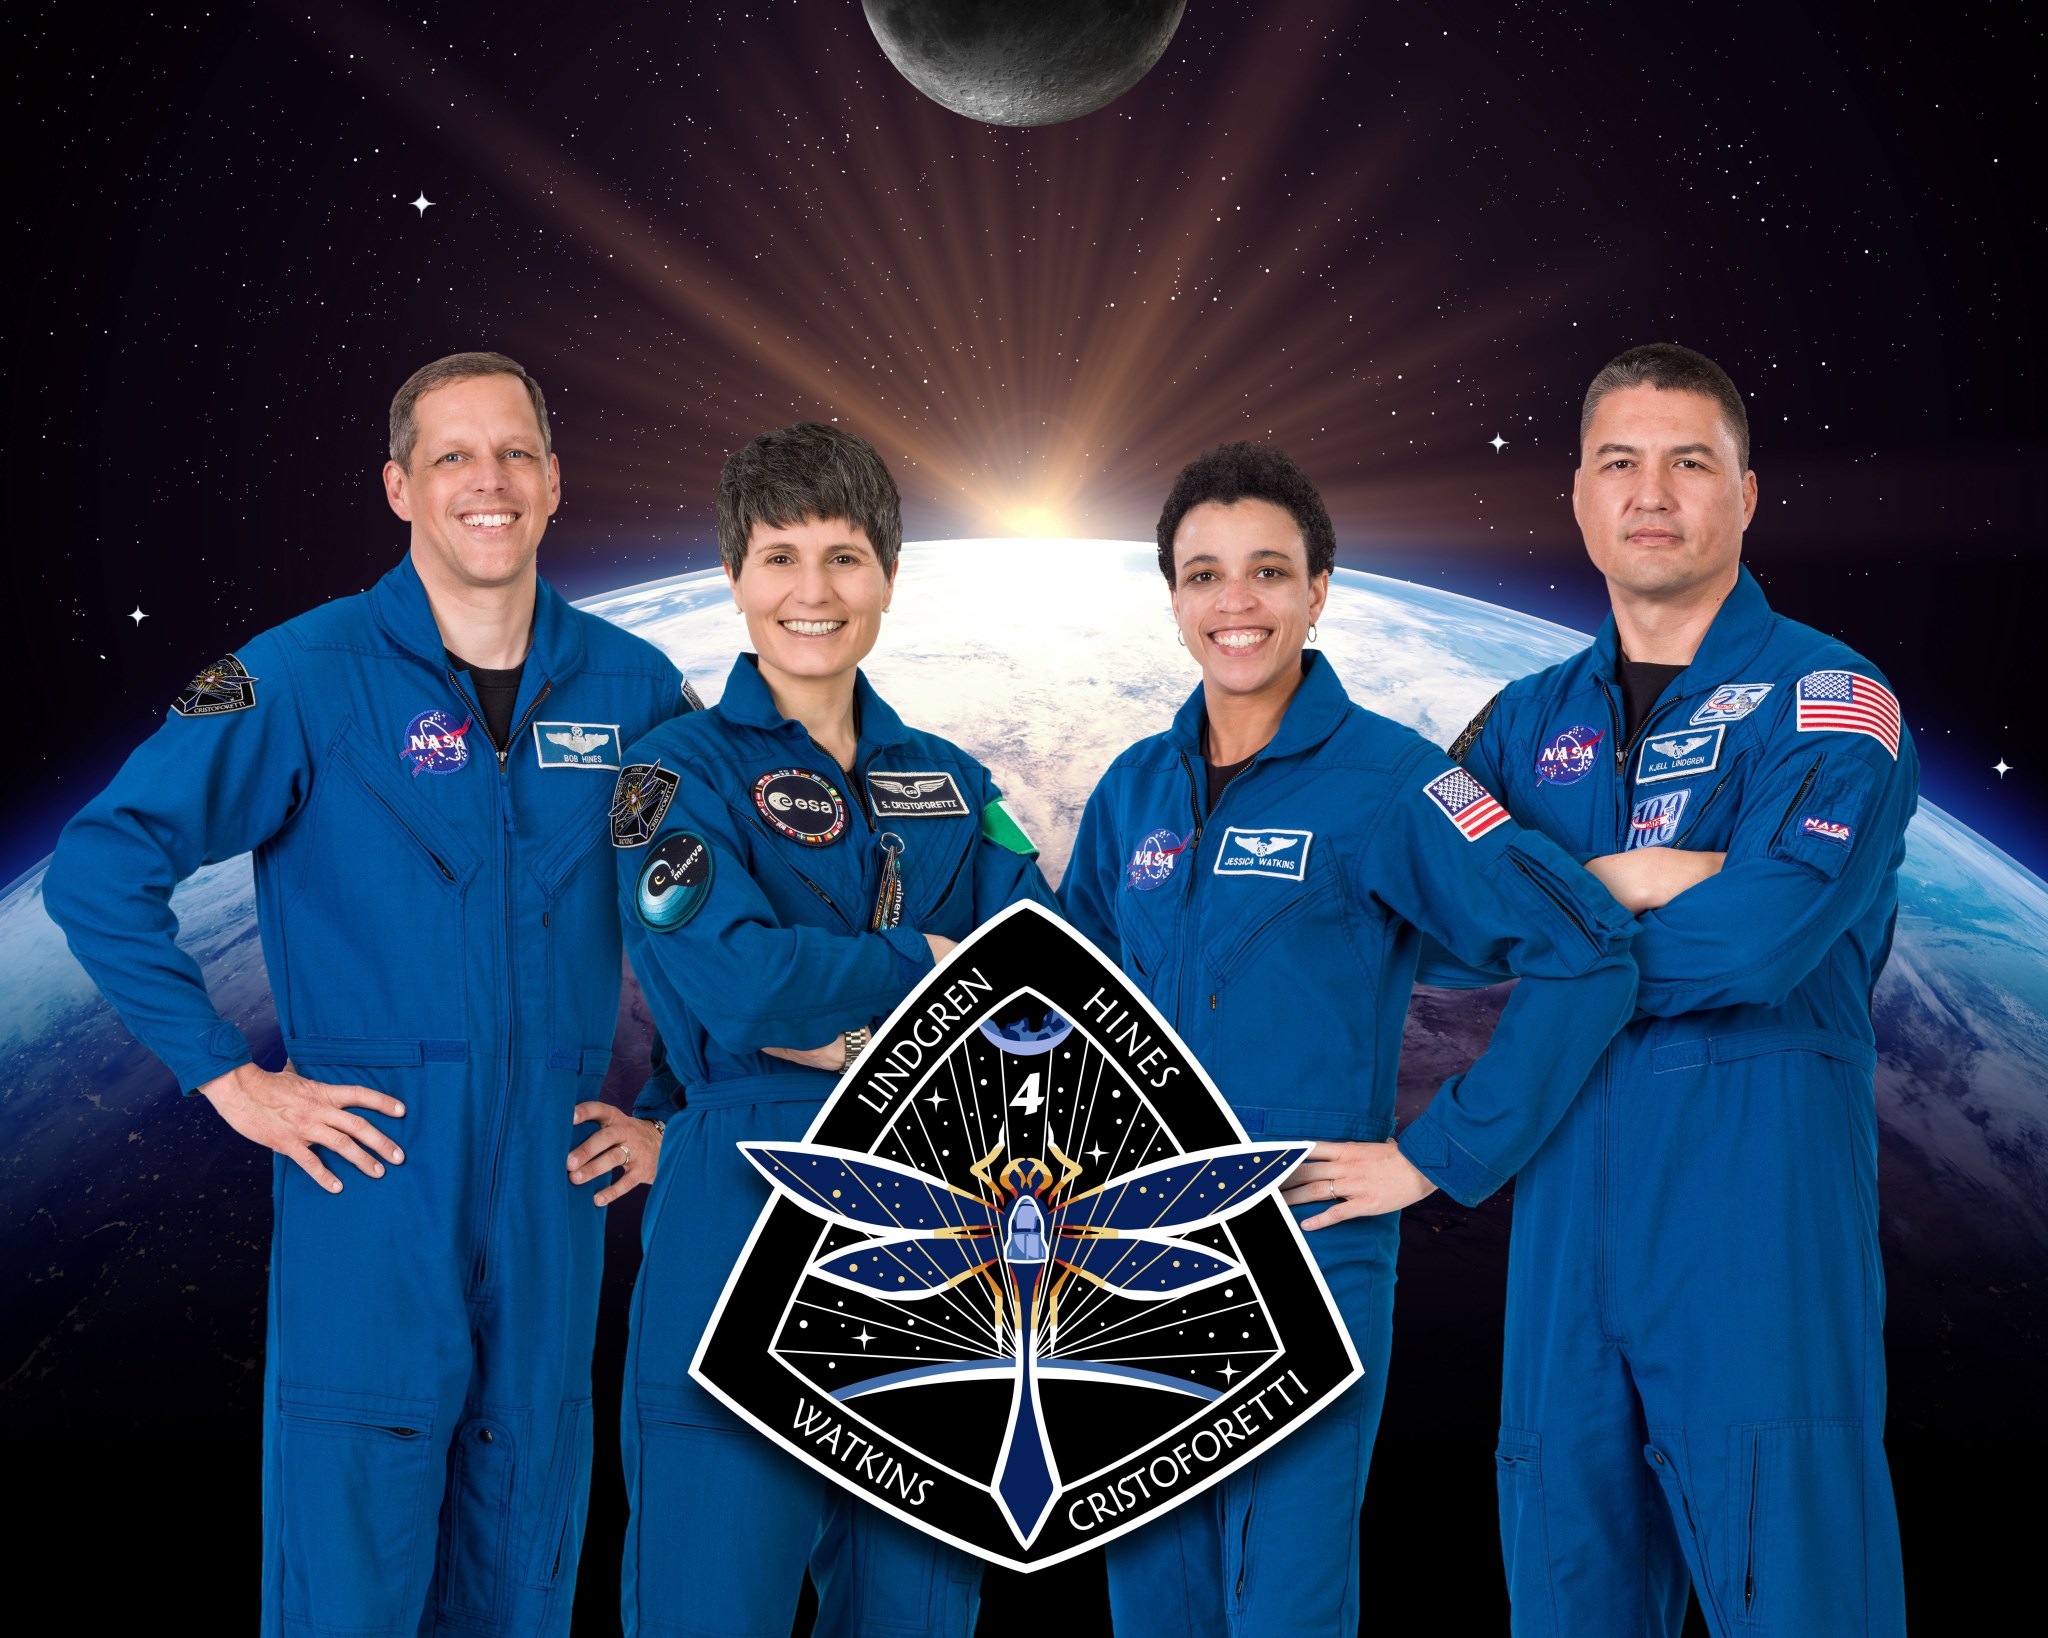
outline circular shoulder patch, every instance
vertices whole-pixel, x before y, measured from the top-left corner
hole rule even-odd
[[[1576,724],[1557,733],[1539,750],[1533,772],[1541,782],[1553,785],[1575,784],[1595,767],[1605,732],[1588,725]]]
[[[836,787],[822,775],[797,768],[781,768],[761,775],[753,789],[754,804],[772,828],[784,836],[807,846],[823,846],[837,841],[845,831],[848,817],[845,803]]]
[[[709,894],[713,876],[713,856],[706,840],[688,831],[669,834],[651,852],[638,878],[635,896],[636,911],[645,925],[658,932],[671,932],[686,924],[701,908]]]

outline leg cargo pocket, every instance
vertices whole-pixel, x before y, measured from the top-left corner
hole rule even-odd
[[[1747,1631],[1785,1635],[1865,1629],[1867,1576],[1864,1505],[1864,1454],[1861,1423],[1821,1418],[1730,1427],[1730,1539],[1739,1549],[1722,1597],[1724,1611]]]
[[[436,1402],[284,1386],[279,1395],[279,1423],[283,1608],[287,1621],[364,1633],[414,1633],[432,1566],[421,1544],[432,1542],[440,1463],[435,1427]]]
[[[1540,1435],[1533,1431],[1501,1425],[1495,1454],[1500,1533],[1504,1568],[1518,1634],[1557,1635],[1543,1486]]]
[[[491,1624],[499,1618],[504,1578],[506,1537],[517,1470],[517,1449],[513,1431],[502,1422],[479,1416],[461,1426],[452,1440],[445,1514],[440,1609],[446,1614]]]

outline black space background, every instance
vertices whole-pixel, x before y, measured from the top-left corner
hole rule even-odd
[[[547,383],[569,491],[542,566],[572,596],[711,564],[709,488],[723,454],[766,424],[841,411],[900,463],[910,537],[1000,532],[1000,508],[1051,470],[1032,417],[1059,418],[1086,459],[1059,498],[1077,533],[1144,537],[1173,463],[1223,435],[1274,436],[1324,483],[1348,561],[1591,627],[1601,605],[1564,502],[1582,383],[1614,351],[1643,339],[1684,339],[1719,357],[1749,396],[1764,502],[1747,554],[1779,609],[1846,637],[1888,672],[1920,743],[1928,795],[2037,870],[2046,858],[2039,670],[2040,348],[2041,17],[2019,4],[1645,6],[1193,3],[1167,58],[1113,109],[1052,131],[987,133],[930,107],[888,68],[853,5],[221,4],[11,8],[8,72],[17,139],[7,198],[5,634],[18,676],[0,880],[30,867],[192,672],[259,629],[376,578],[405,546],[375,484],[388,394],[416,363],[462,346],[504,346]],[[1458,1259],[1456,1214],[1415,1213],[1404,1274],[1468,1280],[1474,1301],[1397,1356],[1366,1516],[1368,1593],[1443,1631],[1496,1631],[1499,1589],[1489,1476],[1499,1268]],[[109,1447],[39,1456],[36,1511],[56,1528],[73,1593],[235,1609],[255,1547],[255,1433],[185,1405],[135,1419]],[[1956,1454],[1895,1425],[1893,1443],[1921,1630],[1974,1631],[1968,1605],[2016,1570],[2020,1520],[2003,1516],[1990,1443],[1961,1491]],[[603,1433],[584,1603],[596,1632],[618,1526]],[[1146,314],[1111,397],[1066,358],[1116,346],[1110,303]],[[1086,1631],[1100,1598],[1086,1570],[1030,1610]],[[640,252],[699,272],[669,291],[621,269]],[[991,1579],[987,1626],[1021,1630],[1021,1589]],[[692,300],[708,279],[754,304],[716,321]],[[812,379],[760,374],[772,329]],[[1071,277],[1058,310],[1028,297],[1051,267]],[[193,1516],[219,1550],[195,1564]],[[897,320],[914,293],[922,340]]]

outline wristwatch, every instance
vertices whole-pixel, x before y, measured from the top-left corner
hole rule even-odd
[[[856,1029],[845,1031],[842,1037],[844,1056],[841,1067],[842,1073],[853,1065],[867,1046],[871,1037],[871,1029],[865,1025]]]
[[[654,1119],[649,1121],[655,1132],[658,1140],[665,1136],[666,1119]]]

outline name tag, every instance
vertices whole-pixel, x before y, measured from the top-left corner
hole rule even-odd
[[[1246,875],[1299,882],[1304,879],[1313,833],[1308,830],[1232,827],[1225,829],[1212,867],[1215,875]]]
[[[1726,729],[1726,724],[1698,727],[1646,739],[1639,753],[1636,780],[1637,785],[1687,777],[1715,770]]]
[[[876,816],[897,819],[936,817],[964,817],[971,813],[953,775],[943,771],[896,772],[892,771],[870,771],[866,776],[872,810]]]
[[[616,724],[537,721],[532,725],[538,763],[543,768],[578,767],[619,771],[619,730]]]

